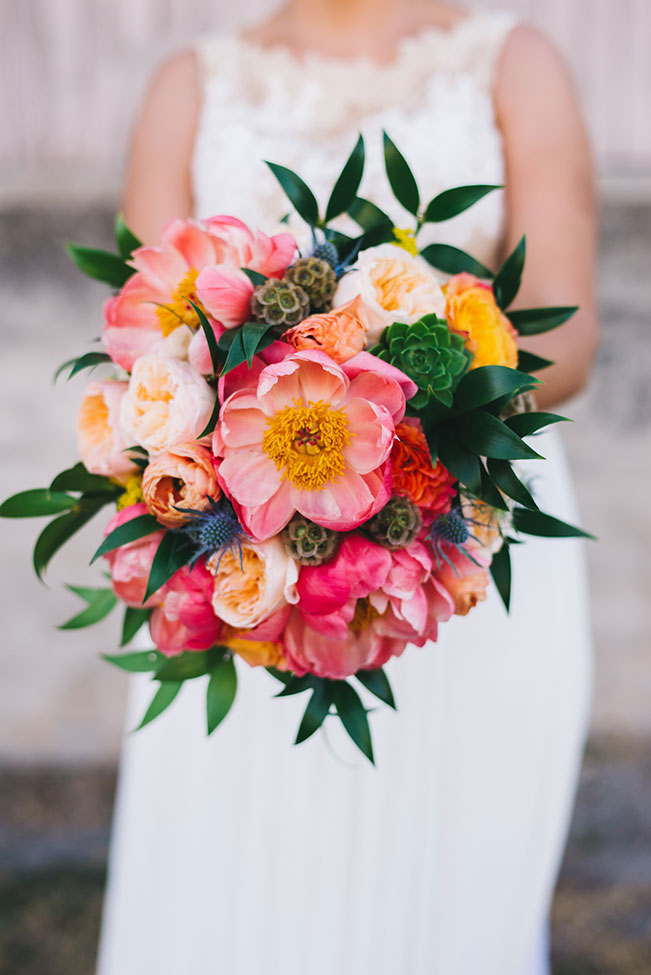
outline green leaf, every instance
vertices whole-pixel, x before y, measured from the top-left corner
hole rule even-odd
[[[571,422],[565,417],[557,414],[545,412],[524,412],[509,417],[505,422],[507,426],[515,432],[518,436],[523,437],[529,436],[535,433],[539,430],[549,425],[561,422]]]
[[[369,691],[389,706],[395,710],[396,706],[392,690],[387,676],[383,668],[371,670],[360,670],[355,675],[356,679]]]
[[[117,498],[123,491],[122,487],[111,482],[109,478],[89,473],[81,462],[73,467],[62,472],[55,477],[50,486],[50,490],[61,491],[73,491],[96,495],[106,494],[113,498]]]
[[[314,226],[319,223],[318,203],[313,193],[304,181],[293,171],[283,166],[264,160],[271,170],[298,213],[309,225]]]
[[[216,337],[208,319],[203,310],[191,299],[188,300],[197,314],[201,326],[207,341],[213,372],[216,377],[219,373],[220,367],[220,360],[218,346]]]
[[[133,251],[143,246],[138,237],[129,229],[124,221],[123,215],[121,213],[117,215],[115,222],[115,240],[120,255],[126,262],[132,255]]]
[[[473,493],[480,493],[481,489],[480,463],[478,456],[462,445],[454,434],[446,431],[440,439],[438,456],[443,465],[459,482]]]
[[[105,352],[91,351],[79,357],[67,360],[59,366],[54,375],[54,382],[56,382],[62,372],[69,367],[71,367],[67,378],[70,379],[83,370],[88,369],[92,370],[98,366],[103,364],[112,363],[111,357]]]
[[[492,561],[490,567],[492,577],[501,598],[508,613],[510,609],[511,591],[512,571],[509,544],[505,541],[501,549],[493,555]]]
[[[88,500],[82,499],[77,509],[51,521],[43,530],[36,541],[33,554],[33,560],[34,568],[38,578],[42,580],[43,573],[56,552],[104,506],[105,502],[103,498],[93,498]]]
[[[536,355],[521,348],[518,352],[518,368],[523,372],[532,373],[546,368],[554,364],[553,361]]]
[[[254,286],[258,286],[264,284],[268,280],[267,276],[259,272],[249,268],[243,267],[239,269],[245,273]]]
[[[204,651],[186,651],[178,655],[167,658],[161,667],[157,670],[156,679],[163,681],[169,681],[195,679],[208,673],[222,660],[225,650],[220,647],[214,647]]]
[[[36,517],[47,517],[74,508],[79,500],[64,492],[54,491],[48,488],[28,490],[14,495],[5,500],[0,506],[0,517],[11,518]]]
[[[332,702],[332,692],[329,682],[321,679],[314,689],[312,695],[303,715],[294,744],[299,744],[311,737],[322,725],[330,710]]]
[[[91,599],[87,599],[88,603],[87,608],[58,627],[62,630],[76,629],[93,625],[106,617],[113,609],[118,601],[113,589],[105,588],[92,591],[86,590],[86,592],[95,592]]]
[[[522,310],[510,311],[508,317],[514,327],[522,335],[537,335],[555,329],[570,319],[578,310],[578,306],[564,306]]]
[[[135,730],[139,730],[147,725],[167,709],[173,702],[181,689],[182,681],[169,681],[160,685],[153,698],[141,722]]]
[[[215,400],[211,414],[204,428],[197,437],[197,440],[200,440],[214,431],[220,414],[221,406],[218,395],[216,395]],[[144,462],[143,469],[148,465]]]
[[[347,210],[353,203],[362,178],[365,161],[365,150],[363,136],[360,134],[355,145],[342,170],[331,193],[326,209],[325,219],[326,223]]]
[[[103,541],[96,551],[91,560],[91,564],[101,556],[126,544],[147,536],[157,531],[162,530],[162,526],[153,515],[143,514],[129,520],[112,531]]]
[[[135,272],[135,269],[126,264],[123,258],[110,252],[74,244],[68,243],[65,247],[69,257],[84,274],[109,285],[115,289],[120,289]]]
[[[243,344],[242,328],[238,328],[235,334],[234,338],[231,342],[225,362],[220,375],[223,376],[246,361],[246,355]]]
[[[488,469],[491,477],[503,493],[525,507],[538,511],[538,506],[535,500],[527,488],[516,474],[508,461],[488,459]]]
[[[370,231],[379,228],[386,228],[392,231],[393,225],[391,218],[373,203],[357,196],[349,207],[347,211],[350,217],[365,231]]]
[[[526,239],[524,235],[514,250],[506,260],[494,279],[493,286],[496,302],[502,310],[506,310],[518,293],[524,268],[526,253]]]
[[[207,732],[209,736],[213,732],[228,714],[235,699],[237,688],[237,674],[233,657],[223,659],[213,670],[207,688],[206,702],[207,716]]]
[[[486,469],[483,463],[480,462],[481,490],[479,496],[482,500],[492,507],[504,511],[509,511],[508,505],[502,496],[497,486]]]
[[[277,680],[281,682],[285,686],[291,682],[293,676],[290,672],[278,670],[277,668],[273,667],[265,667],[266,671],[273,677]]]
[[[469,273],[483,279],[493,279],[493,272],[466,252],[450,245],[442,244],[430,244],[420,252],[422,257],[434,268],[450,275],[455,275],[461,273]]]
[[[359,696],[350,684],[345,681],[337,681],[332,683],[332,694],[335,707],[345,729],[353,741],[373,765],[374,763],[373,749],[369,724],[366,710]]]
[[[152,595],[160,590],[178,570],[189,563],[195,557],[195,549],[185,533],[177,531],[166,531],[154,555],[143,603],[147,601]]]
[[[464,415],[454,422],[454,427],[463,446],[479,455],[493,458],[509,460],[514,459],[542,459],[540,455],[521,439],[513,430],[492,414],[482,410],[478,410]]]
[[[123,647],[130,643],[142,626],[146,624],[150,617],[152,610],[128,606],[125,609],[120,646]]]
[[[496,185],[468,185],[444,191],[431,200],[426,209],[424,217],[425,222],[442,222],[454,217],[471,207],[489,193],[504,187]]]
[[[393,192],[398,202],[407,210],[414,215],[418,214],[420,199],[417,183],[411,170],[405,158],[386,132],[383,132],[384,157],[387,176]]]
[[[461,380],[454,395],[454,407],[462,411],[473,410],[506,395],[512,396],[524,388],[538,385],[539,381],[530,375],[507,367],[496,365],[491,365],[477,368],[468,372]]]
[[[275,335],[271,330],[275,327],[264,322],[246,322],[241,328],[242,343],[247,363],[251,367],[254,355],[261,349],[265,347],[264,340],[266,337],[270,337],[270,343],[275,340]]]
[[[580,537],[595,540],[595,536],[588,533],[578,528],[540,511],[534,511],[524,508],[515,508],[513,512],[513,523],[518,532],[539,537],[553,537],[557,538],[568,537]]]
[[[115,655],[102,654],[103,659],[120,668],[128,672],[146,672],[155,671],[166,659],[164,655],[153,649],[152,650],[133,652]]]
[[[319,679],[310,674],[299,677],[292,675],[290,680],[286,683],[284,689],[275,697],[283,697],[295,695],[309,689],[313,689]]]

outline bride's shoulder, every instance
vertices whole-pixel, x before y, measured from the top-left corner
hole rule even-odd
[[[503,114],[524,111],[533,114],[544,105],[549,107],[575,101],[574,84],[568,67],[562,55],[550,39],[541,31],[527,24],[517,23],[509,32],[505,39],[497,65],[494,80],[496,105]]]
[[[145,102],[155,106],[158,103],[165,104],[172,112],[175,107],[183,107],[183,111],[188,112],[188,106],[199,102],[200,94],[200,68],[198,52],[192,47],[172,55],[162,61],[153,73],[145,97]]]

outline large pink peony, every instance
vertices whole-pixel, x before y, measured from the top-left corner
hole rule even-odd
[[[344,639],[330,637],[306,623],[295,608],[291,614],[283,636],[287,667],[299,676],[309,673],[332,679],[343,679],[354,674],[361,669],[375,669],[383,666],[391,657],[400,655],[408,643],[407,639],[385,635],[376,626],[373,619],[360,612],[359,617],[349,628]]]
[[[262,368],[255,387],[236,391],[225,400],[214,436],[213,453],[223,458],[218,474],[221,485],[236,505],[246,531],[258,540],[270,538],[284,528],[296,511],[320,525],[339,531],[351,530],[375,514],[389,499],[391,488],[389,457],[395,434],[395,424],[404,416],[405,392],[396,377],[401,376],[409,390],[409,380],[396,369],[369,355],[368,368],[355,367],[356,356],[341,367],[319,351],[302,351]],[[354,371],[354,379],[347,375],[349,365]]]
[[[136,540],[106,554],[105,558],[109,563],[113,588],[116,596],[129,606],[142,608],[150,571],[156,551],[164,535],[162,530]],[[113,517],[106,527],[105,535],[109,534],[117,528],[136,517],[149,513],[147,507],[143,502],[125,507]],[[150,608],[159,602],[158,594],[153,594],[144,606]]]
[[[159,604],[153,611],[150,622],[150,631],[152,639],[161,652],[170,656],[179,654],[187,650],[205,650],[216,644],[219,640],[222,625],[213,612],[211,601],[214,578],[200,561],[191,569],[184,567],[175,574],[156,596]]]
[[[211,318],[217,336],[226,327],[241,324],[247,317],[253,286],[240,267],[248,267],[267,275],[282,273],[291,262],[297,246],[289,233],[270,238],[260,232],[254,234],[240,221],[230,217],[216,217],[200,223],[190,220],[172,220],[164,227],[160,247],[141,247],[134,252],[131,262],[137,272],[105,306],[104,345],[114,361],[130,372],[137,358],[152,351],[184,357],[189,354],[194,361],[205,363],[206,344],[197,314],[189,300],[198,303]]]

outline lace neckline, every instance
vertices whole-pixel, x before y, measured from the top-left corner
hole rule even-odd
[[[482,19],[482,13],[471,13],[458,20],[449,27],[426,25],[416,32],[404,35],[397,41],[393,57],[388,61],[380,62],[369,55],[357,55],[350,57],[326,54],[315,50],[307,50],[299,54],[283,44],[266,45],[246,37],[240,32],[234,31],[223,35],[223,39],[246,54],[253,56],[261,63],[265,62],[275,66],[281,64],[294,66],[297,70],[316,68],[346,71],[360,68],[382,72],[400,70],[415,56],[432,47],[456,42]]]

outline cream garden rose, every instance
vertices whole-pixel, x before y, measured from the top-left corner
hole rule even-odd
[[[369,347],[377,342],[383,329],[397,321],[413,323],[425,314],[435,313],[443,318],[445,309],[445,297],[441,286],[442,282],[423,258],[413,256],[399,246],[392,244],[383,244],[361,252],[353,269],[341,279],[333,300],[335,306],[351,301],[356,295],[360,295],[367,315],[369,327],[367,338]]]
[[[153,455],[168,450],[179,444],[195,440],[206,425],[211,415],[216,395],[204,378],[189,363],[150,353],[136,360],[126,393],[122,401],[120,419],[123,433],[130,443],[140,445]]]
[[[122,482],[139,470],[124,450],[132,444],[126,442],[120,429],[120,418],[121,404],[126,393],[128,384],[122,381],[108,380],[91,383],[85,391],[77,416],[77,436],[79,455],[87,470],[94,474],[116,478]]]
[[[279,536],[262,542],[246,541],[242,543],[241,560],[239,551],[213,555],[207,562],[207,568],[215,577],[212,599],[212,606],[216,615],[229,625],[238,629],[248,629],[256,626],[287,603],[296,603],[298,599],[296,585],[298,578],[298,565],[287,553]]]

